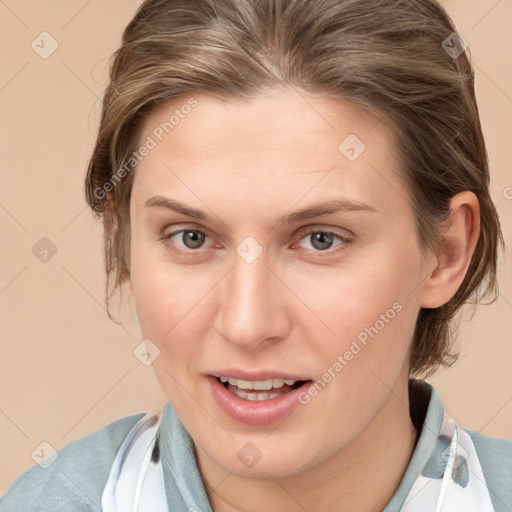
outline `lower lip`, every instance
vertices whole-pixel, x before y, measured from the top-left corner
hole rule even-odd
[[[301,386],[278,397],[273,398],[260,401],[252,401],[240,398],[229,391],[216,377],[208,376],[207,378],[210,384],[215,400],[226,414],[235,420],[248,424],[256,426],[261,426],[270,424],[281,421],[293,412],[300,403],[298,399],[300,394],[306,391],[311,386],[311,381],[307,381]]]

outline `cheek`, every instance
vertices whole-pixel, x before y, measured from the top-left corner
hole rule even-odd
[[[378,322],[382,314],[387,325],[392,323],[399,324],[401,320],[394,320],[411,314],[417,305],[417,298],[414,291],[419,283],[421,274],[418,256],[409,252],[396,255],[382,247],[373,251],[361,251],[357,256],[336,268],[327,268],[310,272],[291,271],[285,280],[294,283],[294,291],[316,316],[319,326],[322,320],[327,334],[330,330],[331,337],[355,337],[361,330]],[[407,309],[407,314],[396,315],[396,309]]]
[[[148,338],[160,348],[161,356],[154,363],[154,370],[164,366],[170,371],[184,371],[187,360],[192,360],[199,347],[207,337],[205,333],[205,319],[208,315],[208,293],[214,286],[218,278],[203,270],[200,271],[192,266],[181,266],[171,263],[162,255],[162,251],[150,250],[141,244],[133,252],[131,275],[134,299],[141,331],[144,338]]]
[[[153,370],[164,392],[176,407],[186,407],[191,397],[182,389],[190,389],[190,375],[196,375],[197,354],[203,342],[207,338],[201,330],[200,305],[201,297],[197,287],[173,269],[161,264],[145,265],[135,267],[132,279],[135,303],[142,337],[150,340],[160,349],[160,354],[152,363]]]
[[[159,242],[151,243],[135,231],[132,235],[131,263],[130,274],[134,298],[136,304],[139,321],[145,335],[151,334],[160,339],[186,311],[189,301],[193,300],[195,287],[192,282],[187,284],[187,279],[180,267],[171,264],[165,257],[165,251]],[[184,295],[183,290],[188,290]]]
[[[414,290],[417,286],[421,272],[420,259],[414,248],[404,244],[399,252],[392,248],[380,247],[378,251],[369,251],[355,263],[322,275],[315,280],[303,275],[297,278],[298,294],[315,314],[311,319],[316,328],[316,352],[325,370],[346,376],[337,380],[352,388],[356,382],[363,383],[369,378],[377,379],[373,372],[385,382],[392,381],[402,368],[411,342],[419,309],[419,300]]]
[[[160,357],[155,360],[153,364],[154,369],[160,365],[165,356],[165,343],[166,333],[172,334],[173,327],[179,319],[180,312],[175,290],[179,283],[173,283],[167,273],[162,272],[161,265],[157,264],[146,249],[140,244],[134,243],[131,258],[130,276],[137,315],[142,336],[157,345],[160,351]]]

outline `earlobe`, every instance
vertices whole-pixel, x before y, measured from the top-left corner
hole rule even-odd
[[[453,197],[450,202],[451,212],[449,218],[445,221],[437,255],[437,266],[430,270],[430,274],[424,282],[421,297],[421,308],[437,308],[448,302],[456,293],[463,281],[471,261],[472,256],[476,247],[480,229],[480,212],[478,200],[474,193],[467,191],[463,191]]]

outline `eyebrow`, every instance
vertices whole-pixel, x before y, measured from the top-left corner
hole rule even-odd
[[[355,201],[351,201],[344,199],[334,199],[323,203],[319,204],[288,214],[278,221],[279,224],[293,224],[305,220],[342,211],[370,211],[377,212],[376,209],[364,203]],[[145,207],[156,208],[164,208],[186,216],[200,220],[213,222],[213,220],[209,215],[202,211],[188,206],[173,199],[158,195],[151,197],[144,203]]]

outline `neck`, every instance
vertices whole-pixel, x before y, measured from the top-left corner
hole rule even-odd
[[[337,512],[341,510],[356,510],[360,512],[371,512],[384,509],[399,485],[409,462],[417,441],[417,433],[410,417],[407,379],[400,379],[377,414],[352,442],[327,460],[303,472],[282,478],[249,479],[227,472],[218,466],[201,451],[196,451],[199,469],[213,510],[217,512],[254,512],[264,510],[271,512],[303,512],[307,510],[319,510]]]

